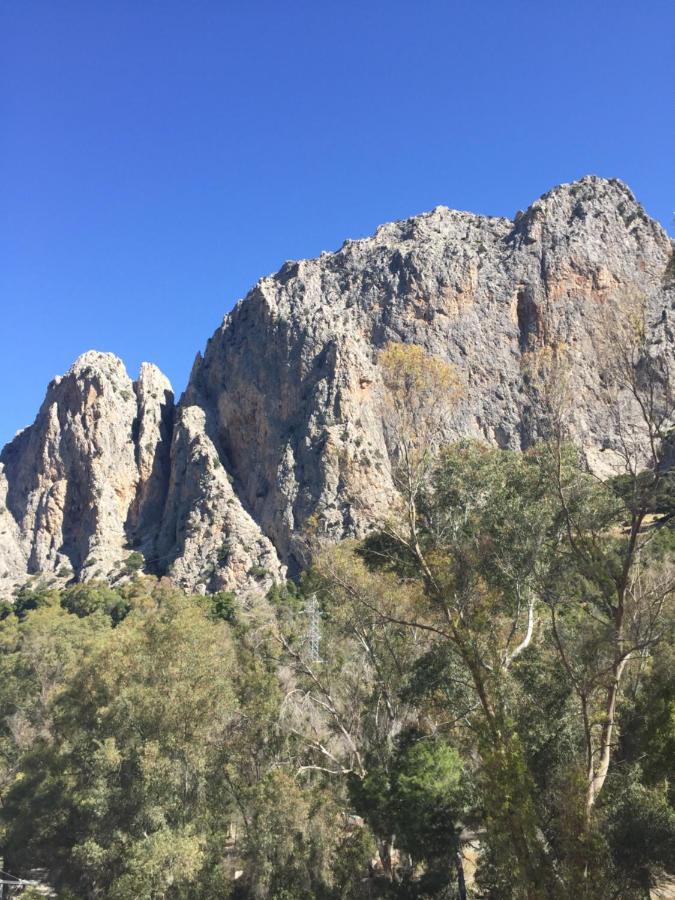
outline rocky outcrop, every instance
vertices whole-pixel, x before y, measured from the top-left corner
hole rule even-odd
[[[598,359],[606,342],[607,312],[637,300],[646,307],[648,329],[654,350],[672,360],[675,323],[675,285],[672,243],[621,182],[589,177],[554,189],[512,220],[480,216],[439,207],[429,213],[379,228],[372,238],[346,242],[337,252],[284,265],[277,274],[262,279],[226,318],[197,359],[186,391],[175,412],[169,384],[157,369],[146,364],[133,385],[120,361],[108,354],[85,353],[66,376],[53,382],[34,425],[19,434],[0,456],[0,578],[71,566],[78,578],[115,572],[132,547],[142,551],[151,570],[168,574],[191,590],[262,589],[304,560],[307,533],[317,531],[335,539],[360,534],[389,509],[394,493],[382,416],[378,350],[391,341],[413,343],[454,364],[462,384],[462,398],[442,425],[447,439],[470,435],[503,448],[525,448],[546,433],[547,422],[534,360],[563,347],[573,404],[568,424],[594,466],[603,468],[617,443],[616,416],[599,381]]]
[[[542,435],[545,425],[530,362],[544,349],[565,346],[574,405],[569,427],[595,458],[616,442],[616,422],[600,388],[597,361],[603,334],[601,310],[637,297],[645,300],[655,341],[665,342],[664,352],[672,354],[674,299],[663,278],[672,255],[671,242],[621,182],[590,177],[555,189],[512,220],[477,216],[440,207],[427,214],[381,227],[372,238],[346,242],[338,252],[285,265],[276,275],[263,279],[223,322],[196,365],[186,394],[189,402],[209,411],[211,433],[216,434],[245,505],[291,567],[302,551],[298,544],[308,524],[334,537],[357,535],[387,508],[393,490],[382,426],[377,350],[391,341],[413,343],[454,364],[462,382],[462,401],[444,424],[447,439],[469,435],[502,447],[525,448]]]
[[[219,455],[205,432],[203,411],[184,406],[176,416],[171,385],[157,367],[143,362],[138,380],[133,383],[120,360],[112,354],[92,351],[81,356],[66,375],[53,380],[34,424],[23,431],[2,451],[0,480],[0,583],[7,586],[35,573],[53,573],[65,579],[117,578],[124,573],[125,562],[133,551],[143,553],[147,571],[169,574],[184,587],[202,591],[226,588],[259,590],[285,574],[273,547],[239,503]]]
[[[232,477],[223,464],[222,451],[209,436],[205,412],[197,406],[183,406],[179,411],[171,449],[171,479],[157,547],[158,569],[169,572],[180,585],[198,591],[212,591],[222,589],[255,592],[284,577],[285,573],[274,547],[240,503],[232,483]]]
[[[168,380],[155,365],[142,363],[138,380],[134,384],[137,406],[137,414],[133,427],[134,448],[138,479],[135,496],[127,518],[127,530],[132,536],[132,541],[145,555],[152,557],[155,551],[154,546],[162,515],[170,476],[170,450],[174,418],[173,392]]]
[[[130,528],[146,519],[148,509],[166,489],[157,485],[157,470],[161,465],[161,422],[170,417],[173,399],[169,384],[155,367],[144,367],[137,385],[133,384],[120,360],[111,354],[91,351],[81,356],[66,375],[53,380],[34,424],[17,435],[0,456],[5,482],[5,507],[14,524],[13,541],[1,544],[2,560],[0,567],[6,577],[39,572],[71,572],[82,578],[110,576],[129,553]],[[142,434],[146,445],[138,445]]]

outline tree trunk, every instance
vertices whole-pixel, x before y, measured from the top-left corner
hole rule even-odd
[[[604,785],[608,772],[611,759],[611,748],[615,721],[616,707],[621,679],[626,662],[626,658],[622,658],[615,663],[612,682],[608,689],[605,705],[605,720],[602,727],[599,750],[599,761],[596,767],[592,767],[587,791],[586,806],[586,819],[589,824],[595,802]]]
[[[466,885],[463,864],[463,858],[459,841],[455,855],[455,863],[457,878],[458,894],[457,892],[458,900],[467,900]]]
[[[393,876],[392,855],[394,843],[394,835],[391,838],[380,841],[378,845],[378,851],[383,869],[383,874],[388,880],[393,881]]]

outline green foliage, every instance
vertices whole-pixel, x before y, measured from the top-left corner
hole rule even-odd
[[[230,559],[232,551],[231,545],[229,540],[225,539],[218,549],[217,554],[217,558],[218,564],[222,567],[226,566]]]
[[[286,581],[284,582],[275,582],[269,589],[267,593],[267,600],[275,607],[281,609],[291,609],[298,610],[303,601],[302,591],[294,581]]]
[[[125,599],[123,593],[112,588],[105,582],[90,581],[85,583],[77,584],[67,588],[60,593],[60,604],[65,610],[78,616],[83,617],[100,612],[110,617],[112,621],[116,623],[122,621],[130,609],[129,601]]]
[[[18,618],[23,619],[30,612],[50,605],[58,601],[58,594],[55,590],[40,584],[34,586],[31,582],[19,588],[16,592],[13,605],[14,613]]]
[[[424,862],[425,874],[420,887],[424,890],[433,890],[433,895],[446,890],[455,876],[447,861],[459,850],[460,821],[464,818],[470,794],[462,761],[457,751],[439,738],[431,738],[409,730],[399,738],[396,749],[385,765],[374,763],[369,765],[367,774],[361,779],[353,776],[350,780],[350,796],[355,809],[366,821],[374,833],[386,841],[396,836],[397,845],[411,855],[413,865]]]
[[[226,622],[233,623],[236,617],[236,598],[234,594],[230,592],[221,591],[206,596],[206,600],[210,608],[212,617]]]
[[[504,452],[465,442],[442,452],[426,486],[414,496],[415,513],[404,526],[394,521],[368,538],[359,551],[372,572],[391,573],[408,584],[418,582],[424,595],[405,615],[412,628],[431,628],[439,642],[416,660],[402,694],[437,718],[465,722],[472,734],[460,728],[454,740],[478,754],[480,762],[475,774],[481,809],[475,811],[486,827],[481,882],[497,896],[565,897],[572,888],[583,897],[610,896],[621,866],[609,837],[609,819],[593,809],[612,763],[615,704],[623,702],[622,718],[633,737],[621,739],[625,754],[638,755],[637,741],[648,761],[643,777],[654,779],[672,750],[672,681],[649,682],[630,707],[621,680],[632,659],[662,640],[664,611],[673,600],[674,545],[668,522],[672,502],[670,474],[648,472],[603,484],[587,473],[573,448],[541,446],[525,454]],[[653,741],[650,747],[634,716],[640,717]],[[596,867],[594,887],[584,880],[591,864]],[[508,873],[516,873],[516,884],[509,884]],[[373,796],[373,810],[383,809]],[[552,864],[558,879],[550,879]]]
[[[477,875],[468,895],[488,900],[645,899],[661,871],[673,871],[675,719],[671,609],[675,546],[669,478],[648,473],[604,483],[588,475],[574,450],[556,445],[518,455],[467,442],[442,450],[435,463],[422,447],[412,503],[360,545],[349,541],[321,551],[300,581],[275,584],[257,601],[223,591],[197,598],[140,573],[142,556],[116,585],[93,581],[57,589],[35,577],[0,608],[0,853],[11,872],[42,866],[63,898],[347,900],[457,896],[461,886],[461,834],[474,830],[481,845]],[[397,350],[388,362],[394,397],[404,405],[411,359]],[[603,746],[608,747],[607,770],[589,806],[589,767],[595,777]],[[319,658],[309,650],[311,624],[321,632]],[[317,617],[308,618],[309,600],[316,601]]]
[[[219,765],[218,745],[235,715],[236,701],[228,673],[235,661],[228,632],[206,619],[199,606],[165,591],[155,591],[146,606],[135,609],[115,629],[102,631],[52,701],[49,734],[40,737],[22,760],[23,775],[8,789],[2,814],[7,826],[5,853],[17,866],[38,863],[60,870],[63,883],[75,891],[84,884],[112,896],[154,896],[165,884],[197,879],[209,856],[211,805],[224,803],[214,775]],[[140,864],[147,887],[138,881]]]
[[[604,834],[618,874],[618,881],[624,885],[627,893],[629,888],[646,891],[652,886],[656,875],[662,871],[675,872],[675,810],[669,801],[665,787],[649,787],[641,782],[641,772],[637,767],[624,772],[617,772],[601,810]]]
[[[663,646],[652,662],[651,671],[637,683],[634,702],[625,704],[621,716],[620,760],[633,765],[638,765],[646,784],[653,787],[660,785],[666,787],[671,803],[675,801],[675,648],[671,642]]]
[[[629,510],[634,511],[643,508],[648,512],[671,516],[675,511],[675,472],[671,471],[656,473],[650,470],[641,471],[636,477],[625,474],[617,476],[610,481],[610,486],[621,499]]]
[[[141,571],[145,565],[145,560],[143,554],[138,551],[133,551],[126,559],[123,565],[123,569],[126,574],[135,574]]]

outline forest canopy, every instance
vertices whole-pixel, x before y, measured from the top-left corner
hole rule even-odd
[[[671,478],[641,485],[644,519],[630,549],[635,497],[622,479],[600,482],[584,471],[573,449],[544,446],[521,455],[467,443],[443,449],[416,501],[415,540],[403,539],[400,527],[383,527],[364,540],[324,548],[299,583],[278,584],[260,603],[242,602],[232,595],[188,596],[164,580],[136,575],[116,586],[93,582],[57,589],[38,579],[22,588],[2,612],[0,783],[3,856],[11,872],[45,868],[61,897],[356,897],[391,896],[570,897],[646,897],[651,883],[674,864],[673,764],[675,745],[671,627],[675,544]],[[319,630],[318,654],[307,639],[312,627]]]

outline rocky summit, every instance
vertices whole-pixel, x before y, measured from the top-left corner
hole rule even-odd
[[[276,274],[262,279],[228,315],[196,360],[185,393],[176,405],[169,382],[155,366],[144,364],[135,382],[115,355],[90,351],[81,356],[66,375],[53,379],[34,423],[16,436],[0,454],[0,584],[11,587],[35,572],[70,579],[115,578],[125,571],[132,553],[142,553],[147,569],[198,592],[227,589],[256,593],[299,566],[309,525],[332,539],[360,535],[387,510],[394,494],[382,409],[378,351],[391,342],[413,343],[453,364],[461,382],[461,398],[443,425],[446,438],[472,437],[503,448],[524,449],[546,433],[529,362],[541,350],[565,346],[574,401],[568,427],[597,467],[617,443],[616,420],[599,385],[598,356],[608,319],[597,314],[639,296],[646,306],[650,340],[672,359],[675,336],[675,271],[672,242],[621,181],[590,177],[557,187],[511,219],[481,216],[439,207],[426,214],[381,226],[372,237],[345,242],[339,251],[284,265]]]

